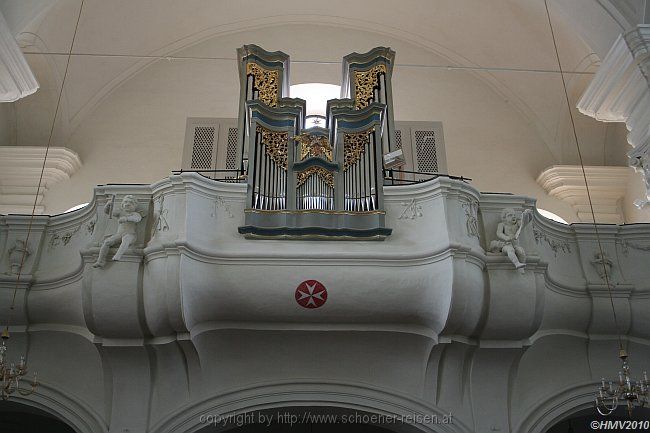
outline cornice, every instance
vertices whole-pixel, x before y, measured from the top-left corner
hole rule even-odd
[[[37,146],[0,146],[0,177],[17,176],[16,174],[10,173],[12,170],[18,173],[33,170],[38,170],[39,174],[47,151],[46,169],[44,175],[49,179],[58,180],[67,179],[81,167],[81,161],[77,153],[67,148],[61,147],[51,147],[48,152],[47,147]],[[30,177],[28,174],[24,177]]]
[[[631,159],[640,158],[647,154],[650,147],[650,91],[650,24],[642,24],[620,35],[604,59],[596,74],[579,101],[577,107],[580,112],[597,120],[607,122],[624,122],[629,132],[627,138],[630,145],[635,148],[630,154]],[[647,182],[649,174],[644,173]]]
[[[629,167],[599,166],[586,166],[583,175],[582,167],[573,165],[556,165],[543,170],[537,178],[537,182],[550,196],[555,197],[568,203],[574,208],[581,222],[592,222],[589,196],[591,196],[596,221],[600,223],[611,223],[622,224],[625,219],[619,203],[626,193],[629,179],[633,170]],[[589,188],[589,195],[585,184],[585,175]]]
[[[585,189],[585,183],[582,168],[576,165],[554,165],[542,171],[537,179],[537,183],[541,186],[551,195],[558,196],[563,188],[580,188]],[[632,170],[628,167],[612,166],[586,166],[584,169],[590,188],[605,188],[617,191],[623,187],[624,190]]]
[[[171,176],[155,183],[150,186],[154,197],[171,193],[182,193],[186,191],[191,191],[208,198],[213,199],[217,197],[226,197],[235,200],[240,200],[245,198],[247,187],[247,183],[240,183],[224,182],[213,180],[194,172],[183,172]]]
[[[650,37],[650,25],[641,25],[619,36],[606,56],[593,79],[577,104],[577,108],[584,114],[601,121],[618,122],[626,122],[641,101],[644,93],[648,97],[648,76],[643,74],[647,71],[648,61],[647,56]],[[639,56],[638,60],[635,56]]]
[[[446,196],[453,195],[464,195],[473,197],[476,200],[482,200],[481,195],[473,186],[463,181],[441,177],[437,177],[421,182],[409,185],[384,185],[384,199],[386,203],[397,202],[402,202],[406,199],[422,199],[436,197],[442,194]]]
[[[0,213],[31,213],[33,204],[36,196],[36,213],[43,213],[46,209],[40,204],[48,187],[57,182],[68,179],[81,167],[81,161],[77,153],[69,149],[61,147],[52,147],[48,150],[41,146],[0,146],[0,182],[2,194],[0,198]],[[47,152],[47,158],[44,168],[42,167]],[[39,181],[42,172],[42,179],[39,190]]]

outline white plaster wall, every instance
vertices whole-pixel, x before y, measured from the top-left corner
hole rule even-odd
[[[36,51],[41,52],[68,53],[72,40],[81,2],[80,0],[0,0],[0,7],[11,30],[22,48],[30,52]]]
[[[67,125],[65,121],[67,110],[66,98],[62,97],[56,122],[56,127],[52,129],[66,64],[66,56],[58,55],[26,54],[26,59],[41,87],[33,94],[19,100],[15,103],[16,144],[23,146],[46,146],[51,132],[54,132],[52,144],[66,141],[61,139],[57,140],[57,135],[68,131]]]
[[[15,115],[15,106],[11,103],[2,103],[0,106],[0,146],[14,145],[16,136]]]
[[[294,404],[325,405],[391,413],[454,413],[454,425],[432,430],[444,432],[543,432],[547,424],[591,401],[597,380],[618,370],[608,299],[602,296],[602,283],[590,261],[596,248],[592,226],[557,224],[537,217],[522,233],[521,243],[529,256],[522,276],[503,255],[485,253],[504,207],[529,208],[533,200],[514,195],[481,195],[466,183],[441,179],[417,185],[386,188],[387,225],[395,230],[384,242],[255,241],[243,239],[235,230],[243,221],[244,185],[216,183],[189,173],[149,185],[117,185],[98,188],[90,207],[65,215],[35,219],[30,246],[35,250],[25,263],[25,281],[32,289],[20,288],[14,322],[17,327],[11,350],[28,352],[29,366],[43,376],[43,389],[26,404],[44,403],[70,423],[79,418],[89,426],[80,431],[132,430],[170,433],[200,429],[199,416]],[[614,302],[635,372],[648,367],[648,322],[643,313],[648,307],[647,248],[650,238],[646,225],[600,226],[605,249],[614,261],[612,276],[619,292]],[[101,212],[108,194],[136,194],[146,218],[139,226],[136,249],[100,270],[89,267],[103,236],[116,226]],[[326,308],[307,311],[294,304],[293,286],[308,276],[324,281],[330,293]],[[0,218],[0,252],[26,229],[28,218],[12,216]],[[480,239],[469,233],[462,203],[478,199]],[[163,197],[167,230],[158,229],[150,209],[152,196],[159,202]],[[411,198],[419,203],[422,216],[398,218]],[[70,382],[68,366],[88,380]],[[0,273],[0,285],[14,287],[12,278]],[[0,257],[0,266],[8,267],[6,256]],[[11,290],[0,291],[7,298]]]
[[[236,47],[253,42],[261,44],[268,50],[281,49],[289,53],[295,62],[291,66],[291,83],[316,81],[340,84],[340,58],[351,51],[362,52],[376,45],[387,45],[396,50],[398,64],[444,64],[446,60],[409,42],[369,32],[323,26],[294,24],[291,33],[281,26],[236,33],[211,39],[176,54],[189,57],[217,57],[225,60],[186,60],[156,61],[108,94],[75,129],[66,146],[78,152],[85,165],[70,181],[61,183],[48,192],[45,205],[55,213],[89,200],[91,185],[111,182],[130,183],[149,183],[161,178],[180,165],[186,117],[236,117],[238,82],[234,53]],[[530,89],[533,111],[540,114],[562,102],[561,83],[553,74],[493,73],[488,76],[461,70],[398,66],[394,78],[395,111],[397,120],[442,120],[444,127],[450,173],[472,177],[478,189],[489,191],[511,191],[535,196],[541,200],[540,206],[573,220],[571,208],[547,196],[535,182],[536,175],[545,167],[554,163],[555,159],[545,142],[517,108],[495,90],[493,81],[519,83],[518,89]],[[78,57],[71,60],[66,98],[73,102],[86,93],[87,75],[110,71],[117,63],[125,67],[132,59],[93,57]],[[314,46],[319,47],[318,58],[332,62],[324,64],[299,63],[314,59]],[[538,89],[540,82],[556,90],[545,95]],[[56,128],[55,137],[63,137]],[[553,118],[546,123],[552,128]]]
[[[567,17],[565,21],[569,23],[577,34],[581,37],[586,45],[590,47],[599,58],[603,59],[620,33],[627,29],[628,23],[619,16],[614,16],[607,8],[604,1],[597,4],[590,0],[575,0],[568,2],[560,0],[550,0],[549,6],[555,18],[560,16]],[[615,2],[608,2],[610,9]]]
[[[650,221],[650,207],[647,206],[642,209],[640,209],[634,205],[634,201],[643,198],[647,193],[645,185],[645,181],[641,173],[634,172],[630,177],[625,197],[624,197],[622,205],[623,210],[626,219],[626,223],[634,223]]]
[[[188,22],[176,20],[173,25],[167,21],[175,6],[161,7],[140,26],[134,27],[133,19],[143,12],[142,5],[127,4],[109,8],[99,3],[88,3],[80,22],[75,52],[98,53],[99,57],[72,57],[67,82],[53,134],[53,143],[78,151],[86,165],[77,176],[46,195],[46,206],[54,213],[86,201],[93,184],[117,181],[112,174],[122,173],[122,182],[152,182],[178,167],[184,127],[183,119],[189,116],[234,117],[237,103],[235,48],[246,43],[257,43],[270,50],[281,49],[292,55],[292,83],[318,81],[339,84],[341,57],[353,50],[361,52],[378,45],[392,46],[398,53],[398,67],[394,77],[396,118],[400,120],[444,120],[452,172],[473,177],[479,189],[503,191],[510,190],[503,178],[515,179],[518,191],[541,199],[541,206],[571,221],[576,219],[570,207],[548,196],[532,181],[543,167],[559,163],[578,163],[559,74],[539,71],[557,69],[546,13],[542,3],[512,6],[506,1],[466,14],[464,30],[452,39],[429,34],[429,27],[413,24],[429,19],[449,27],[454,10],[460,10],[468,5],[448,3],[439,8],[404,7],[404,12],[420,12],[410,25],[406,15],[392,28],[334,20],[317,7],[308,14],[279,25],[267,17],[249,24],[247,31],[238,31],[241,24],[210,27],[181,38]],[[39,95],[20,104],[17,111],[18,145],[43,145],[48,139],[64,66],[64,56],[29,54],[28,58],[44,86]],[[80,4],[75,0],[64,0],[37,14],[38,5],[26,3],[22,6],[4,4],[16,28],[38,35],[22,44],[30,52],[67,51],[71,37],[69,33]],[[551,3],[551,11],[564,69],[591,72],[596,58],[586,42],[575,36],[572,21]],[[585,163],[601,164],[606,160],[608,129],[592,119],[576,117]],[[153,53],[202,58],[198,60],[153,61],[136,57],[117,57],[112,54],[149,54]],[[517,72],[447,70],[444,65],[515,67]],[[496,23],[511,25],[507,40],[487,37]],[[234,17],[240,12],[227,7],[214,17]],[[372,10],[381,21],[391,9],[379,7]],[[590,76],[566,76],[570,86],[574,77],[582,87]],[[197,14],[190,4],[184,5],[183,16]],[[489,165],[483,157],[483,148],[491,148]],[[130,46],[109,35],[122,34]],[[197,26],[209,15],[195,16]],[[257,7],[253,13],[264,15],[264,9]],[[137,37],[134,33],[145,31],[147,37]],[[532,55],[514,55],[523,49]],[[489,29],[481,27],[488,21],[492,23]],[[579,94],[571,90],[572,101]],[[509,176],[495,175],[503,170]]]

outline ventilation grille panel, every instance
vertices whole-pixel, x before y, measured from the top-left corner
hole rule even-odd
[[[228,128],[227,144],[227,148],[225,168],[228,170],[233,170],[237,169],[236,165],[237,155],[237,146],[238,132],[238,128],[234,127]]]
[[[418,165],[418,171],[424,172],[437,173],[439,170],[437,157],[435,133],[431,130],[416,130],[415,133],[417,161]]]
[[[397,149],[402,149],[402,131],[400,130],[395,130],[395,142],[396,140],[395,147]]]
[[[215,126],[197,126],[194,131],[194,135],[191,162],[191,169],[202,170],[208,170],[212,168],[212,158],[214,147]]]

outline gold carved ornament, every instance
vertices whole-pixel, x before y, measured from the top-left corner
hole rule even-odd
[[[313,166],[297,174],[297,183],[296,187],[299,187],[305,183],[311,176],[316,175],[322,179],[329,187],[334,188],[334,183],[333,174],[325,169],[317,166]]]
[[[259,92],[259,100],[263,103],[270,107],[276,107],[278,102],[278,94],[279,72],[278,70],[271,70],[260,67],[257,63],[248,63],[246,73],[254,77],[254,89]]]
[[[261,126],[256,126],[256,132],[261,134],[261,143],[265,146],[266,154],[270,156],[273,161],[286,171],[287,167],[287,154],[288,132],[284,132],[272,131]]]
[[[314,135],[307,133],[302,133],[293,139],[301,144],[300,151],[300,159],[303,160],[308,157],[323,157],[330,161],[333,159],[332,148],[327,137]]]
[[[344,133],[344,172],[351,166],[357,163],[361,158],[365,152],[366,147],[369,143],[369,137],[372,132],[374,132],[374,128],[369,129],[369,130],[357,133]]]
[[[374,99],[374,89],[379,86],[379,74],[382,73],[386,74],[386,66],[383,64],[379,64],[366,71],[354,71],[355,89],[355,108],[357,110],[367,107]]]

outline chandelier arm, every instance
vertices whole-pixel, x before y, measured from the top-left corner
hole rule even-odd
[[[9,382],[5,388],[4,389],[7,394],[12,394],[15,392],[16,388],[16,387],[13,382]]]
[[[28,390],[23,389],[19,388],[17,390],[19,394],[23,396],[27,396],[31,394],[35,391],[35,387],[33,385],[32,388]]]
[[[610,406],[609,407],[605,401],[606,400],[601,400],[600,405],[600,407],[602,407],[607,410],[611,412],[610,413],[614,411],[618,406],[618,398],[613,398],[612,401],[612,405]]]
[[[602,411],[600,405],[596,405],[596,408],[599,414],[603,416],[609,416],[614,410],[615,409],[608,410],[608,408],[605,408],[605,411]]]

